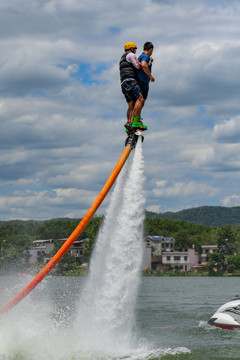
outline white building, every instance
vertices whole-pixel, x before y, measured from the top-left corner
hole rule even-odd
[[[33,247],[30,251],[30,261],[33,262],[41,261],[40,259],[45,262],[49,261],[49,257],[47,256],[54,248],[54,243],[55,241],[59,241],[63,243],[67,241],[68,237],[63,239],[59,239],[55,240],[50,239],[42,240],[37,240],[33,241]],[[85,239],[83,240],[75,241],[71,246],[69,250],[70,254],[75,258],[80,258],[82,257],[85,245],[85,242],[89,241],[89,239]]]
[[[155,266],[155,262],[161,262],[161,256],[163,251],[169,252],[174,251],[174,249],[175,239],[171,237],[155,236],[147,236],[144,240],[144,252],[143,256],[142,269],[146,269],[147,267],[150,271],[152,268],[152,264],[154,268]]]
[[[218,246],[216,245],[202,245],[201,248],[202,250],[200,262],[203,264],[206,264],[207,262],[207,255],[208,253],[212,253],[218,251]]]
[[[169,252],[163,252],[162,255],[162,264],[165,265],[169,265],[169,270],[172,269],[170,270],[178,269],[184,271],[191,271],[193,267],[197,262],[198,264],[198,253],[196,253],[194,248],[190,248],[192,249],[187,249],[187,251],[177,252],[167,253]]]
[[[145,239],[146,247],[149,246],[152,248],[152,253],[155,255],[161,255],[163,251],[174,251],[175,239],[171,237],[155,236],[147,236]]]
[[[29,252],[31,257],[30,256],[30,261],[38,261],[39,258],[43,256],[47,256],[45,255],[48,254],[52,251],[54,247],[54,243],[52,239],[47,239],[45,240],[34,240],[33,243],[34,246],[33,247]]]
[[[152,253],[151,246],[146,245],[146,247],[144,248],[142,264],[142,270],[146,270],[147,269],[151,270],[152,268]]]

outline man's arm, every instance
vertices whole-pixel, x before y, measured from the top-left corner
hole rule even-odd
[[[133,64],[135,68],[140,69],[141,67],[141,66],[137,59],[135,54],[133,53],[129,53],[126,57],[126,59],[128,62]]]
[[[154,83],[155,79],[151,74],[149,70],[147,62],[143,61],[141,63],[142,69],[149,77],[152,83],[153,81]]]

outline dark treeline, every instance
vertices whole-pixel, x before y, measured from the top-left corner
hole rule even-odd
[[[52,219],[54,220],[40,221],[18,221],[0,222],[0,247],[1,251],[0,266],[9,272],[17,270],[25,270],[29,259],[29,251],[33,246],[33,241],[36,240],[52,239],[54,243],[55,247],[53,251],[50,255],[52,257],[58,250],[61,244],[60,242],[54,242],[54,240],[68,238],[82,219]],[[103,216],[98,217],[93,217],[85,229],[79,236],[78,240],[89,239],[86,249],[86,254],[84,254],[84,261],[88,261],[90,256],[95,239],[100,226],[103,220]],[[72,263],[74,260],[70,254],[66,254],[58,267],[59,269],[63,263]]]
[[[233,207],[211,206],[202,206],[200,207],[186,209],[176,212],[169,212],[161,213],[147,212],[147,217],[174,220],[184,220],[196,224],[207,225],[212,226],[235,225],[240,224],[240,206]]]
[[[163,219],[156,217],[146,217],[144,224],[144,236],[151,235],[160,235],[175,238],[175,250],[182,250],[194,246],[197,252],[201,252],[201,245],[211,245],[220,244],[223,258],[222,257],[219,265],[223,271],[226,260],[226,257],[231,255],[235,252],[239,253],[240,245],[240,225],[231,226],[225,225],[218,227],[214,227],[194,224],[183,220],[175,220]],[[0,237],[1,259],[0,265],[9,268],[17,263],[25,257],[27,263],[29,256],[29,250],[33,247],[33,240],[50,239],[54,240],[69,237],[72,232],[77,226],[81,219],[55,219],[46,221],[12,221],[0,223]],[[92,219],[83,232],[79,235],[79,240],[88,238],[89,241],[84,254],[83,261],[88,261],[100,226],[104,220],[104,216],[96,217]],[[68,254],[63,261],[71,263],[75,260]],[[56,245],[52,255],[59,249],[59,242],[56,242]],[[226,239],[229,248],[224,244]]]

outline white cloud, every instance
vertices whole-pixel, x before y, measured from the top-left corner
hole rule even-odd
[[[162,188],[160,187],[165,187],[167,183],[167,180],[161,180],[156,182],[157,187]]]
[[[177,182],[169,186],[161,187],[163,186],[159,187],[153,189],[154,195],[157,197],[168,198],[182,197],[186,199],[190,199],[188,198],[194,199],[198,198],[202,196],[206,197],[207,196],[211,197],[216,195],[218,191],[217,189],[212,186],[209,185],[204,183],[198,183],[194,181],[191,181],[186,183],[182,182]]]
[[[72,64],[67,67],[67,71],[71,74],[72,73],[73,74],[78,72],[79,70],[79,65],[77,64]]]
[[[39,212],[38,219],[47,219],[54,213],[56,217],[67,217],[69,212],[73,213],[73,217],[79,217],[84,215],[83,211],[77,207],[80,198],[80,200],[84,207],[84,211],[90,207],[92,202],[94,201],[97,195],[94,191],[88,190],[80,190],[72,188],[67,189],[53,189],[53,191],[32,191],[28,190],[24,191],[19,190],[8,196],[2,196],[0,199],[1,217],[6,210],[9,214],[9,218],[16,218],[15,215],[19,219],[32,219],[32,208]]]
[[[231,207],[232,206],[240,206],[240,195],[233,195],[235,194],[228,196],[222,199],[222,201],[221,201],[223,206]]]
[[[151,205],[153,206],[149,206],[145,209],[150,212],[154,212],[158,213],[160,209],[160,205]]]
[[[213,135],[215,139],[221,142],[234,142],[240,142],[240,131],[239,127],[240,115],[239,115],[227,120],[225,120],[221,123],[215,125],[213,131]]]

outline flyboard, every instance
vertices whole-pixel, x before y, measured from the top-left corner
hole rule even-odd
[[[125,148],[115,167],[107,181],[92,205],[89,209],[86,214],[65,243],[62,246],[54,256],[47,264],[31,282],[17,295],[7,304],[1,309],[0,308],[0,313],[6,312],[15,306],[31,292],[45,277],[55,266],[68,250],[78,237],[87,225],[105,198],[118,176],[129,156],[131,151],[137,143],[139,136],[143,142],[141,129],[138,128],[131,131],[125,142]]]
[[[128,144],[134,148],[137,142],[138,138],[138,136],[141,136],[142,142],[144,141],[144,138],[142,134],[142,130],[143,131],[145,130],[142,128],[136,128],[138,129],[133,129],[129,131],[128,137],[127,137],[125,142],[125,146],[129,145]]]

